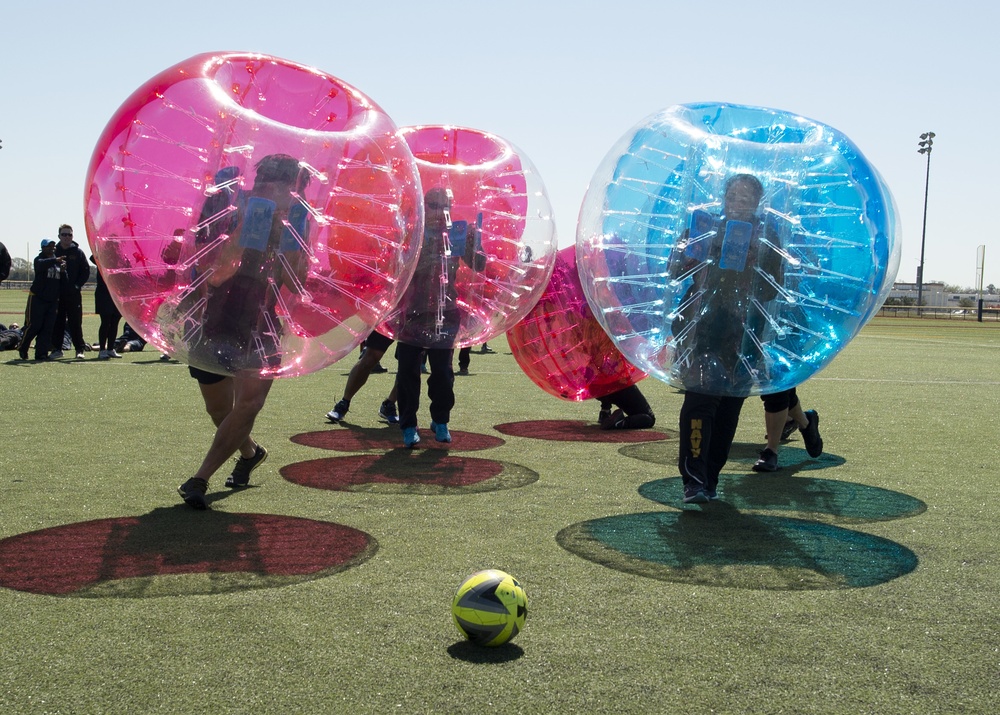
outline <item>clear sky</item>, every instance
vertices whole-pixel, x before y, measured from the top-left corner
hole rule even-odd
[[[465,1],[361,0],[106,2],[34,0],[6,4],[0,29],[0,197],[0,238],[15,257],[34,257],[41,237],[54,237],[59,223],[73,224],[82,238],[85,171],[97,138],[111,115],[131,92],[156,73],[197,53],[233,50],[260,52],[312,65],[357,87],[383,107],[398,125],[453,124],[491,131],[515,144],[532,160],[542,177],[554,209],[560,245],[574,242],[577,216],[586,188],[600,161],[619,137],[648,115],[673,104],[718,101],[778,108],[831,125],[849,136],[884,176],[897,202],[903,250],[898,280],[914,281],[919,260],[926,162],[916,151],[921,132],[937,133],[931,161],[925,279],[973,286],[977,246],[986,244],[985,282],[1000,284],[1000,223],[977,215],[1000,196],[1000,129],[996,128],[1000,110],[1000,4],[986,0],[954,0],[948,3],[894,0],[774,1],[767,2],[638,0],[551,2],[544,0]]]

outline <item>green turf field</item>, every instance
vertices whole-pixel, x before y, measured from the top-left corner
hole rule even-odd
[[[799,390],[805,407],[818,409],[827,453],[811,461],[797,436],[781,450],[782,472],[764,477],[749,470],[765,433],[760,400],[748,399],[731,461],[721,478],[722,504],[682,506],[675,462],[679,393],[651,379],[641,383],[667,439],[629,443],[541,440],[524,434],[560,431],[545,421],[595,421],[597,406],[552,399],[524,377],[502,339],[491,342],[498,355],[472,355],[472,376],[456,379],[455,449],[402,450],[398,429],[381,426],[375,414],[393,375],[374,375],[353,402],[346,426],[328,426],[323,416],[340,396],[349,363],[276,384],[254,432],[272,455],[254,476],[255,488],[229,493],[215,477],[213,511],[198,513],[180,504],[174,488],[194,470],[212,437],[211,425],[185,367],[148,351],[112,361],[17,362],[15,352],[0,353],[3,396],[0,461],[0,712],[7,713],[915,713],[996,713],[1000,683],[997,489],[1000,326],[967,322],[875,319],[827,369]],[[465,576],[491,566],[518,577],[530,597],[527,626],[510,645],[489,651],[464,645],[450,619],[450,599]],[[2,290],[0,322],[20,321],[25,293]],[[85,336],[96,340],[97,320],[86,316]],[[563,423],[564,433],[598,435]]]

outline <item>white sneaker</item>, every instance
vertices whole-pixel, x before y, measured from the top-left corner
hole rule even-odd
[[[105,360],[109,359],[110,356],[107,350],[100,350],[98,356],[98,360]]]
[[[85,359],[85,355],[82,351],[76,353],[76,359],[81,360]]]
[[[113,347],[112,349],[107,351],[107,354],[109,358],[122,358],[122,354],[121,356]]]

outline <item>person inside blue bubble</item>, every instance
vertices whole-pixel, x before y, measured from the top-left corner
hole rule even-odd
[[[756,372],[763,369],[760,350],[767,321],[767,303],[777,297],[783,280],[782,259],[779,240],[768,229],[757,211],[765,192],[762,183],[753,175],[742,173],[730,177],[725,185],[721,218],[696,211],[677,248],[681,255],[674,263],[678,275],[687,276],[691,282],[671,327],[677,358],[686,389],[679,419],[680,435],[678,466],[682,477],[685,503],[702,503],[717,499],[718,477],[727,460],[737,428],[740,413]]]

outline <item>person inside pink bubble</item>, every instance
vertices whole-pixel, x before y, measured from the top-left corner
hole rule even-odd
[[[200,356],[216,360],[220,367],[218,374],[192,365],[188,370],[198,382],[206,408],[217,428],[213,441],[196,473],[177,489],[186,504],[198,510],[208,509],[207,490],[209,478],[238,450],[240,455],[226,485],[230,487],[248,486],[250,473],[264,462],[269,452],[251,438],[252,429],[271,389],[272,381],[248,366],[280,363],[280,329],[276,314],[276,290],[288,280],[302,279],[303,253],[299,240],[308,236],[308,223],[291,193],[300,193],[309,178],[292,156],[280,154],[266,156],[257,164],[254,184],[246,197],[235,192],[222,198],[234,202],[238,210],[227,215],[224,221],[198,237],[203,243],[228,235],[211,265],[203,264],[196,270],[209,272],[205,314],[199,343],[192,350],[202,349]],[[208,199],[201,218],[219,215],[219,193]],[[234,367],[245,366],[232,376],[225,374]]]
[[[482,250],[478,228],[471,224],[463,227],[463,237],[454,233],[450,213],[453,194],[443,187],[434,187],[425,194],[425,225],[422,248],[414,276],[400,303],[405,313],[404,332],[413,336],[415,326],[421,337],[421,344],[398,342],[396,350],[398,364],[397,383],[399,422],[406,447],[414,447],[420,440],[417,430],[417,413],[420,399],[422,353],[425,349],[430,371],[427,384],[430,401],[431,427],[438,442],[451,442],[448,421],[455,402],[454,389],[453,350],[461,322],[462,312],[457,293],[456,278],[461,263],[478,272],[486,268],[486,255]]]

